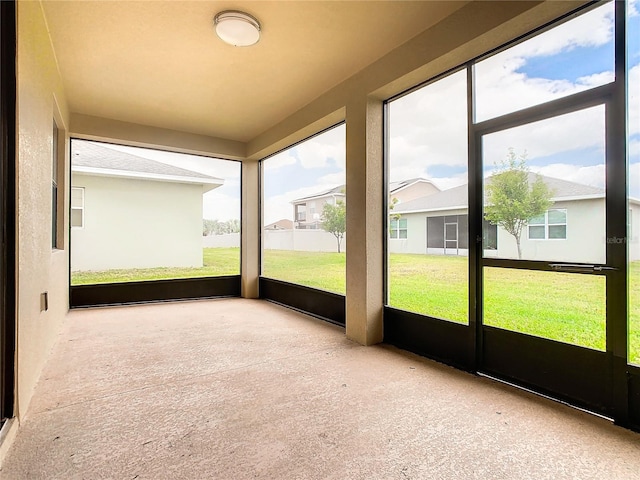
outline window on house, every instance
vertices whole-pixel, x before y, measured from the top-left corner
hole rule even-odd
[[[536,216],[529,220],[528,225],[529,239],[567,239],[567,209],[550,209],[543,214]]]
[[[345,143],[346,127],[342,124],[299,143],[279,153],[261,161],[262,179],[262,256],[261,275],[264,277],[345,295],[346,289],[346,244]],[[266,229],[275,222],[289,227],[281,230]]]
[[[72,187],[71,192],[71,216],[70,223],[72,228],[84,228],[84,188],[80,187]]]
[[[407,239],[408,235],[407,234],[407,218],[401,218],[399,219],[391,219],[390,224],[389,230],[391,239]]]

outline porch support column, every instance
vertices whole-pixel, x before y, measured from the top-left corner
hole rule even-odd
[[[241,294],[243,298],[259,298],[259,277],[260,267],[259,263],[260,255],[260,239],[259,210],[260,206],[259,189],[259,162],[245,160],[242,164],[242,192],[241,207],[242,211],[241,256]]]
[[[358,98],[350,102],[346,110],[346,186],[347,222],[346,235],[347,241],[346,264],[346,333],[348,338],[363,345],[371,345],[381,342],[383,338],[383,261],[384,249],[383,234],[384,204],[383,167],[383,106],[381,101],[367,98]]]

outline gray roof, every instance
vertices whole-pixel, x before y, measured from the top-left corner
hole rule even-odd
[[[325,196],[339,194],[344,195],[346,186],[345,184],[339,186],[332,189],[328,190],[312,195],[305,197],[299,198],[292,201],[291,203],[298,203],[302,201]],[[389,189],[390,193],[412,184],[420,181],[429,183],[433,184],[431,181],[423,178],[414,178],[410,179],[396,182],[390,182]]]
[[[459,207],[467,207],[468,203],[468,186],[466,184],[449,189],[394,206],[394,213],[414,211],[444,210]],[[532,173],[529,173],[529,183],[532,184],[539,176],[553,193],[553,198],[557,200],[573,197],[583,197],[604,196],[604,190],[600,188]],[[485,179],[485,183],[491,183],[491,177]]]
[[[331,195],[340,195],[345,196],[345,186],[344,184],[334,188],[304,197],[293,200],[291,203],[297,203],[302,201],[320,197]]]
[[[424,182],[432,184],[436,188],[438,188],[432,181],[421,177],[414,178],[401,181],[394,182],[390,182],[389,187],[389,192],[392,193],[400,189],[418,182]]]
[[[130,154],[106,147],[94,142],[79,140],[72,140],[72,170],[76,167],[84,167],[100,169],[104,169],[107,174],[111,170],[150,174],[158,176],[177,177],[185,177],[202,180],[205,184],[217,180],[222,181],[222,179],[185,169],[169,165],[156,161]]]

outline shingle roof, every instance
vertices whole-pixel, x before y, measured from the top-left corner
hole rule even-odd
[[[335,188],[312,195],[306,197],[298,198],[292,201],[292,203],[297,203],[301,201],[333,194],[345,194],[346,185],[343,184]],[[395,191],[419,181],[425,182],[432,183],[431,181],[423,178],[414,178],[410,179],[396,182],[391,182],[389,186],[389,192],[392,193]]]
[[[100,169],[104,169],[106,174],[109,170],[151,174],[149,175],[172,177],[184,177],[202,180],[206,183],[222,179],[193,171],[173,166],[106,147],[100,145],[94,142],[79,140],[72,140],[72,170],[76,167],[86,167]]]
[[[339,194],[345,196],[345,186],[344,184],[334,188],[304,197],[298,198],[292,201],[291,203],[298,203],[298,202],[324,196],[331,195]]]
[[[414,211],[444,210],[457,207],[466,207],[468,204],[468,186],[466,184],[449,189],[394,206],[394,213]],[[600,188],[537,174],[533,173],[529,173],[529,182],[531,185],[535,181],[537,177],[541,178],[553,193],[553,199],[560,200],[564,198],[575,197],[581,197],[604,196],[604,190]],[[491,183],[491,177],[485,179],[485,183]]]
[[[392,193],[400,189],[418,182],[424,182],[429,183],[436,187],[431,180],[425,179],[421,177],[413,178],[401,181],[394,182],[390,182],[389,187],[389,192]]]

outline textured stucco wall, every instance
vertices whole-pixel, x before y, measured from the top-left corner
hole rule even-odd
[[[71,229],[71,271],[166,267],[202,267],[202,199],[203,191],[201,185],[129,179],[99,176],[72,174],[72,187],[84,187],[84,227]]]
[[[17,10],[18,28],[17,79],[17,127],[18,131],[17,152],[17,255],[18,261],[17,284],[17,374],[16,415],[21,419],[25,414],[43,366],[62,326],[68,307],[68,250],[51,250],[51,198],[53,123],[54,116],[58,117],[59,128],[67,130],[69,115],[63,90],[40,2],[18,2]],[[41,293],[47,291],[49,296],[49,311],[41,311]],[[68,198],[64,200],[64,225],[67,225]],[[63,228],[64,236],[63,245],[68,246],[67,229]],[[64,147],[68,153],[68,142],[65,138]],[[68,173],[68,162],[65,161],[64,170]]]

